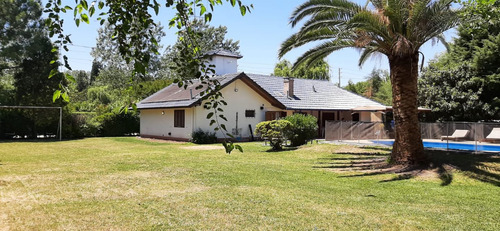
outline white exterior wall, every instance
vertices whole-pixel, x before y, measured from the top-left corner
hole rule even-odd
[[[142,109],[140,112],[140,132],[141,136],[153,136],[169,138],[191,139],[191,133],[193,130],[193,108],[177,109],[166,109]],[[184,128],[174,127],[174,110],[185,110],[185,124]]]
[[[237,127],[241,129],[241,134],[234,137],[239,138],[247,138],[251,137],[249,126],[249,123],[254,131],[256,124],[265,120],[265,111],[281,111],[281,109],[272,106],[269,102],[240,80],[236,80],[221,90],[224,99],[228,104],[227,106],[223,106],[224,111],[223,114],[229,121],[225,121],[219,118],[219,121],[225,125],[230,134],[236,126],[236,113],[238,113],[238,123]],[[203,103],[199,106],[194,107],[194,114],[195,118],[194,127],[207,131],[213,131],[215,124],[213,126],[209,126],[210,120],[206,119],[207,114],[214,110],[208,110],[203,108]],[[255,110],[255,117],[245,117],[245,110]],[[217,137],[223,138],[223,134],[220,130],[217,134]],[[264,105],[264,110],[260,109],[262,105]]]
[[[215,65],[216,76],[217,75],[222,75],[230,73],[236,73],[238,65],[237,64],[237,58],[231,57],[221,56],[215,55],[213,56],[212,56],[208,63],[211,64]]]

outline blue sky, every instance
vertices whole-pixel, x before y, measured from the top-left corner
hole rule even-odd
[[[272,73],[276,62],[278,62],[277,53],[281,43],[292,34],[298,31],[299,27],[293,28],[288,24],[288,20],[293,10],[305,0],[242,0],[247,4],[253,3],[254,7],[251,13],[241,16],[238,8],[233,8],[227,3],[214,9],[214,16],[210,24],[214,26],[225,25],[228,29],[227,38],[240,41],[240,52],[244,57],[238,61],[238,70],[249,73],[264,74]],[[373,68],[388,69],[388,64],[385,55],[374,56],[360,68],[358,62],[360,51],[353,49],[346,49],[331,54],[327,59],[331,68],[332,82],[338,83],[338,71],[340,67],[342,87],[346,85],[349,79],[354,82],[363,81]],[[95,16],[91,21],[90,25],[82,24],[77,29],[72,20],[72,12],[65,16],[65,31],[72,35],[73,46],[71,46],[68,55],[70,64],[74,70],[90,70],[92,59],[89,52],[95,44],[99,25]],[[445,51],[444,45],[440,44],[432,45],[431,41],[420,49],[425,55],[425,63],[437,55]],[[161,40],[164,47],[176,43],[175,29],[166,27],[165,31],[167,35]],[[292,62],[299,56],[312,46],[304,46],[289,52],[284,58]],[[163,9],[158,19],[165,27],[172,16],[172,11]],[[453,31],[445,33],[448,40],[455,35]],[[366,0],[355,0],[360,4],[365,4]]]

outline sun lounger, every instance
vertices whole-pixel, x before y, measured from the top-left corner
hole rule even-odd
[[[500,128],[493,128],[489,135],[484,139],[480,141],[489,142],[494,142],[492,143],[500,142]]]
[[[460,140],[464,140],[466,139],[468,134],[469,134],[469,130],[455,130],[455,132],[450,136],[443,136],[442,135],[441,140],[453,140],[455,141]]]

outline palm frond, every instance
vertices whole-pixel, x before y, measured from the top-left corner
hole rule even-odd
[[[362,11],[357,14],[348,22],[347,27],[367,32],[375,35],[381,38],[386,41],[390,41],[391,39],[389,32],[388,34],[387,26],[384,20],[377,15],[370,11]]]
[[[415,20],[414,18],[411,27],[412,25],[413,34],[412,38],[417,44],[416,49],[419,49],[421,45],[434,38],[440,35],[445,31],[454,27],[459,23],[458,11],[451,8],[452,0],[440,0],[429,3],[425,8],[420,14],[415,16]]]
[[[437,34],[436,39],[444,45],[447,51],[450,51],[450,46],[448,42],[447,42],[443,33],[442,33],[438,35]]]
[[[345,32],[339,30],[335,28],[321,28],[319,29],[313,30],[303,34],[299,32],[292,35],[288,38],[282,43],[278,53],[279,58],[283,57],[287,53],[294,48],[299,47],[307,43],[315,41],[333,39],[337,39],[345,36]]]
[[[341,49],[350,47],[354,47],[354,42],[347,40],[333,40],[331,41],[325,42],[309,50],[299,57],[293,65],[293,70],[302,64],[304,64],[308,67],[319,61],[324,59],[327,56],[333,52]]]
[[[364,7],[346,0],[309,0],[298,7],[293,13],[290,19],[291,26],[295,26],[304,19],[308,18],[298,32],[283,42],[279,51],[279,57],[282,57],[292,49],[314,41],[323,41],[323,43],[306,52],[295,62],[294,67],[303,63],[310,64],[322,59],[333,52],[342,48],[351,47],[363,49],[359,62],[361,66],[373,53],[379,53],[391,56],[397,56],[414,55],[426,41],[433,39],[444,42],[442,33],[458,24],[458,11],[451,8],[451,3],[455,0],[368,0],[368,4]]]
[[[327,27],[329,28],[334,27],[340,27],[345,25],[346,22],[347,21],[339,17],[335,17],[338,16],[330,13],[330,12],[322,12],[324,13],[319,13],[313,17],[312,17],[307,21],[304,24],[299,31],[302,33],[320,28]]]
[[[363,8],[357,4],[351,2],[347,0],[311,0],[304,3],[295,9],[290,18],[290,24],[295,28],[296,24],[306,17],[315,15],[321,12],[329,12],[332,14],[337,15],[338,18],[342,18],[345,20],[347,20],[358,11]]]
[[[367,60],[371,57],[372,54],[379,52],[376,46],[369,46],[365,48],[364,47],[362,54],[361,52],[360,58],[358,62],[358,65],[361,67],[365,62]]]

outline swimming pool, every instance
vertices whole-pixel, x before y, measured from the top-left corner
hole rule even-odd
[[[450,143],[448,143],[448,148],[450,149],[475,151],[476,149],[474,144],[451,143]],[[480,151],[496,152],[500,152],[500,146],[490,145],[486,145],[480,144],[482,145],[477,145],[477,150]],[[432,142],[424,141],[423,143],[424,147],[446,149],[447,147],[447,143],[441,142]],[[394,142],[395,141],[378,141],[372,140],[373,143],[386,145],[388,146],[392,146]]]

